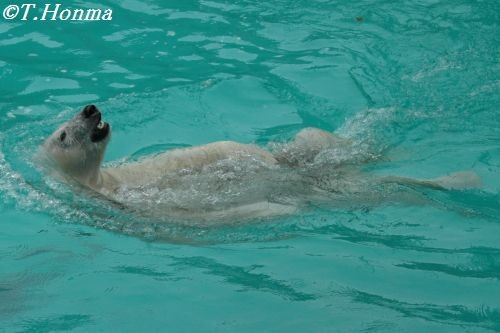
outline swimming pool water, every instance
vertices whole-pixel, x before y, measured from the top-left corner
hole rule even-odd
[[[113,1],[100,5],[68,0],[67,7],[108,6],[114,10],[112,22],[0,21],[0,332],[132,332],[145,331],[190,332],[194,331],[241,332],[500,332],[500,64],[499,1],[248,1]],[[194,146],[219,140],[232,140],[263,145],[292,137],[300,129],[310,126],[335,131],[365,146],[379,158],[365,167],[373,173],[432,178],[457,170],[475,170],[483,180],[482,189],[450,192],[414,189],[434,204],[402,204],[389,200],[375,206],[359,202],[339,207],[334,204],[311,207],[297,214],[256,223],[234,223],[217,227],[172,225],[141,220],[105,202],[82,195],[40,171],[35,156],[41,141],[77,110],[89,102],[98,105],[114,129],[105,160],[122,162],[176,147]]]

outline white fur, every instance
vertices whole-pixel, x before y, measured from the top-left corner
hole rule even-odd
[[[238,174],[239,180],[245,178],[247,188],[252,186],[252,175],[280,168],[278,159],[284,159],[283,155],[276,157],[270,152],[252,144],[245,144],[229,141],[222,141],[191,148],[176,149],[115,167],[100,168],[110,135],[100,142],[91,142],[90,133],[95,129],[101,130],[105,127],[98,114],[98,118],[87,119],[82,112],[56,130],[45,142],[43,147],[46,154],[59,168],[63,174],[115,201],[134,204],[138,207],[168,215],[209,216],[213,218],[228,217],[252,218],[290,213],[296,210],[295,204],[270,202],[266,198],[266,189],[262,189],[261,195],[254,193],[238,196],[238,188],[230,187],[231,179],[227,180],[228,175]],[[319,151],[323,147],[336,143],[336,139],[328,133],[314,129],[306,129],[300,133],[288,148],[291,155],[308,149],[308,158]],[[210,178],[211,173],[222,173],[223,177],[211,179],[212,185],[207,187],[200,200],[217,201],[216,191],[225,192],[227,205],[213,205],[212,209],[200,204],[203,208],[197,209],[194,204],[173,203],[156,194],[164,192],[166,197],[173,191],[182,192],[186,201],[196,199],[199,192],[196,187],[204,187],[200,182],[200,177]],[[239,201],[235,201],[232,197],[237,197]]]
[[[44,143],[44,150],[64,174],[111,199],[155,215],[178,216],[188,216],[200,218],[252,218],[288,214],[296,211],[297,205],[292,199],[285,202],[272,202],[268,199],[275,185],[271,182],[266,183],[266,172],[273,171],[281,173],[282,168],[302,168],[314,162],[321,152],[330,150],[337,153],[340,149],[344,155],[349,152],[350,142],[322,130],[311,128],[304,129],[289,143],[281,145],[270,152],[252,144],[245,144],[229,141],[222,141],[191,148],[176,149],[130,163],[110,168],[100,168],[110,135],[96,142],[91,141],[91,133],[105,129],[106,124],[101,121],[99,112],[91,118],[85,117],[82,112],[56,130]],[[380,177],[381,182],[394,182],[429,187],[439,189],[458,189],[478,186],[480,181],[476,174],[469,172],[463,172],[431,180],[423,180],[401,177]],[[297,194],[302,191],[300,182],[311,177],[297,178],[291,177],[285,180],[279,190],[286,193],[287,181],[297,181]],[[312,185],[312,193],[320,188]],[[253,179],[259,175],[263,175],[258,181]],[[335,178],[331,184],[340,183]]]

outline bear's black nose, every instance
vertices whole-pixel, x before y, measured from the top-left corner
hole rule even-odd
[[[99,111],[95,105],[88,105],[86,106],[85,106],[82,112],[85,118],[88,118],[97,112]]]

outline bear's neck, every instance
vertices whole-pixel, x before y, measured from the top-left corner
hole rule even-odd
[[[105,170],[98,170],[95,174],[86,181],[84,184],[96,191],[101,192],[104,190],[109,191],[114,191],[118,186],[118,182],[115,177],[113,177],[110,173]]]

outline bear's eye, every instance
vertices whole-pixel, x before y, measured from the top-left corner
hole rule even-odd
[[[66,132],[62,132],[60,135],[60,137],[59,137],[61,142],[63,142],[65,140],[66,136]]]

